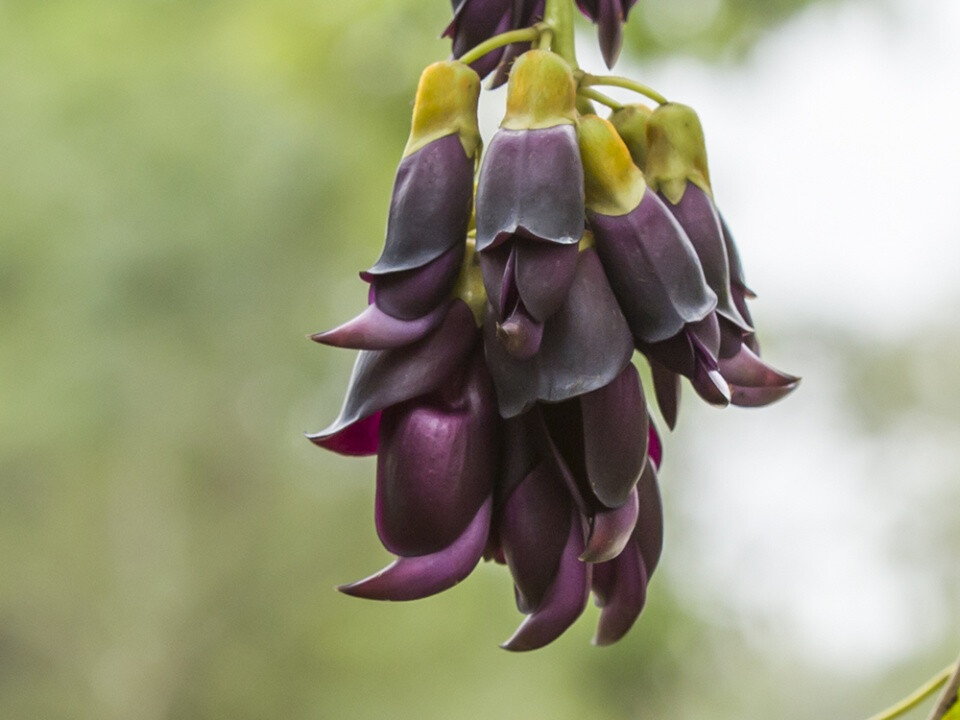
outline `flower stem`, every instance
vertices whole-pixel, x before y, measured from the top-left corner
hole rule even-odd
[[[960,658],[956,664],[946,686],[940,696],[937,704],[929,716],[928,720],[940,720],[958,703],[960,703]]]
[[[574,16],[574,0],[546,0],[544,15],[544,21],[553,31],[551,50],[561,56],[574,70],[578,67],[575,53],[573,20]]]
[[[596,85],[620,87],[636,92],[660,104],[666,104],[668,101],[663,95],[649,87],[625,77],[615,76],[599,76],[588,74],[584,74],[581,79],[581,86],[589,86]]]
[[[459,58],[460,62],[470,64],[492,51],[510,44],[521,42],[535,42],[542,32],[538,27],[530,27],[506,32],[492,37],[474,47]]]
[[[584,87],[578,88],[578,94],[602,104],[614,110],[620,110],[623,106],[621,103],[595,90]]]
[[[955,666],[951,665],[943,670],[909,696],[896,704],[869,719],[870,720],[891,720],[911,710],[932,694],[946,682],[955,670]]]

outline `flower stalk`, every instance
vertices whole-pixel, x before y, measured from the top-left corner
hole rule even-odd
[[[618,87],[630,90],[646,97],[662,105],[668,102],[665,96],[653,89],[641,83],[625,77],[604,75],[600,76],[584,73],[580,79],[580,87],[587,87],[596,85],[605,86]]]
[[[474,47],[459,58],[461,62],[468,65],[497,49],[516,43],[529,43],[537,41],[544,31],[542,25],[509,31],[490,38]]]
[[[901,716],[915,708],[939,689],[944,686],[958,667],[957,665],[950,665],[942,670],[911,694],[894,705],[869,718],[869,720],[892,720]],[[938,720],[943,715],[933,715],[930,720]]]

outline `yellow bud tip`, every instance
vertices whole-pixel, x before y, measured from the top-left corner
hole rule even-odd
[[[642,171],[645,167],[647,151],[647,126],[652,110],[647,106],[640,104],[624,105],[612,113],[609,118],[626,145],[634,162]]]
[[[415,99],[410,137],[404,155],[408,155],[435,139],[458,132],[464,141],[465,151],[472,153],[471,146],[479,142],[476,114],[480,90],[480,78],[472,68],[458,61],[449,60],[432,63],[422,72]]]
[[[624,215],[638,206],[646,189],[642,174],[633,162],[629,150],[611,122],[598,116],[593,115],[582,117],[578,125],[578,139],[584,171],[585,197],[587,208],[606,215]]]
[[[651,115],[647,123],[647,175],[652,185],[669,184],[678,188],[682,187],[681,181],[689,180],[712,195],[703,128],[699,118],[694,110],[688,106],[676,103],[667,103],[657,108]]]
[[[531,50],[521,55],[514,63],[509,77],[506,114],[501,126],[510,129],[529,129],[550,127],[562,124],[572,124],[576,117],[576,86],[570,66],[557,54],[542,50]]]

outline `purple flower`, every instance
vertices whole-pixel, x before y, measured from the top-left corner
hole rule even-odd
[[[740,312],[747,291],[737,257],[738,290],[734,292],[731,280],[731,259],[728,248],[733,248],[733,242],[713,202],[702,126],[696,113],[687,106],[671,103],[661,106],[651,114],[646,129],[648,143],[646,173],[651,185],[665,202],[692,242],[704,271],[707,282],[719,299],[716,310],[719,326],[718,370],[730,387],[732,404],[749,406],[766,405],[791,392],[798,384],[799,378],[776,370],[762,361],[751,347],[756,341],[745,342],[745,338],[752,338],[754,333],[750,322]],[[739,303],[735,298],[737,291],[740,295]]]

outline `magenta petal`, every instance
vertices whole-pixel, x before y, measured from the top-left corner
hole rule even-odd
[[[385,313],[372,303],[358,316],[331,330],[312,335],[311,339],[319,343],[337,347],[368,350],[383,350],[401,347],[420,340],[439,325],[445,316],[448,309],[446,305],[440,305],[427,314],[414,320],[401,320]]]
[[[327,429],[307,437],[315,443],[322,446],[332,437],[351,425],[386,407],[426,394],[439,387],[452,372],[461,367],[476,342],[477,332],[473,314],[466,304],[458,300],[451,304],[440,327],[423,339],[411,345],[396,349],[360,352],[351,376],[343,406],[337,419]]]
[[[561,245],[555,243],[519,240],[516,245],[516,260],[515,275],[517,288],[521,299],[531,315],[538,320],[544,321],[556,312],[563,303],[574,277],[578,258],[578,248],[577,244]]]
[[[468,576],[481,558],[489,531],[492,505],[492,498],[487,498],[462,534],[450,545],[435,553],[413,557],[400,557],[385,569],[363,580],[339,587],[340,591],[352,596],[378,600],[401,601],[420,599],[449,589]]]
[[[610,508],[619,507],[625,503],[643,468],[647,452],[647,412],[638,372],[632,364],[628,364],[611,383],[580,397],[585,462],[587,479],[594,494],[601,503]]]
[[[322,438],[310,437],[313,442],[319,446],[337,453],[348,456],[364,456],[376,454],[378,448],[379,428],[382,413],[378,411],[371,415],[344,428],[338,432]]]
[[[590,583],[590,565],[577,559],[584,549],[581,521],[575,513],[556,576],[538,609],[527,617],[512,636],[500,647],[513,651],[527,651],[541,648],[559,637],[583,612],[589,595]]]
[[[515,582],[519,609],[526,613],[535,611],[539,606],[556,573],[569,533],[571,503],[560,479],[548,464],[542,463],[524,479],[510,496],[503,509],[499,523],[500,544]]]
[[[648,577],[643,559],[636,545],[630,544],[619,557],[612,561],[613,571],[612,586],[604,599],[596,635],[593,641],[595,645],[604,646],[617,642],[627,633],[641,613],[645,603]]]
[[[636,489],[634,488],[624,505],[617,509],[597,512],[593,518],[591,529],[584,553],[580,556],[580,560],[593,563],[600,563],[611,560],[619,555],[630,540],[638,518],[639,508]]]
[[[663,455],[663,451],[662,442],[659,434],[651,420],[649,423],[648,444],[648,453],[649,459],[657,469],[661,466]]]

